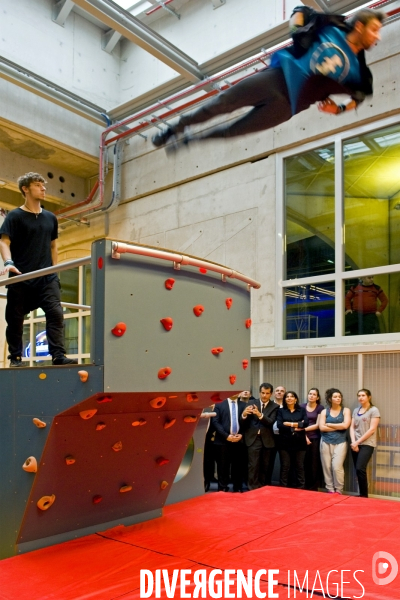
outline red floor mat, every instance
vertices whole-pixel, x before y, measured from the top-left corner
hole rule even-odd
[[[215,493],[166,507],[162,518],[130,527],[117,527],[106,532],[15,557],[0,562],[0,600],[128,600],[140,598],[140,570],[167,569],[171,579],[174,569],[206,570],[208,576],[212,569],[252,571],[253,576],[260,570],[276,569],[280,572],[273,577],[280,582],[274,589],[279,598],[317,598],[330,597],[400,600],[400,575],[387,585],[374,584],[372,573],[372,560],[376,552],[385,551],[400,561],[400,505],[396,502],[357,498],[277,488],[264,488],[244,494]],[[259,589],[268,596],[268,575],[262,575]],[[392,571],[388,562],[388,568],[377,576],[382,580]],[[293,586],[294,570],[299,583],[295,596]],[[178,580],[174,598],[182,598]],[[228,589],[236,597],[236,583]],[[185,589],[192,598],[193,586]],[[329,576],[329,587],[326,581],[328,571],[333,571]],[[162,590],[161,597],[166,598],[166,592]],[[377,563],[387,563],[386,558]]]

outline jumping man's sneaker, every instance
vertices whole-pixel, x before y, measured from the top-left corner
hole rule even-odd
[[[156,134],[152,137],[152,142],[155,147],[160,147],[164,146],[173,135],[175,135],[175,131],[172,128],[168,127],[168,128],[163,130]]]
[[[78,364],[78,360],[74,359],[70,359],[65,356],[60,356],[62,357],[57,357],[52,359],[52,364],[57,366],[64,365],[76,365]]]
[[[26,367],[28,364],[24,362],[22,362],[21,357],[10,358],[10,368]]]

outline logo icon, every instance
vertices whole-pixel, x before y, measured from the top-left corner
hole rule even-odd
[[[331,78],[340,82],[347,76],[350,66],[348,57],[346,55],[340,47],[330,42],[324,42],[318,46],[311,56],[310,63],[311,71],[315,74],[320,74]]]
[[[387,552],[383,551],[379,551],[374,554],[372,561],[372,574],[373,580],[376,585],[387,585],[393,581],[396,577],[398,573],[398,563],[394,556]],[[389,564],[391,568],[391,572],[388,574]],[[387,574],[384,578],[380,576]]]

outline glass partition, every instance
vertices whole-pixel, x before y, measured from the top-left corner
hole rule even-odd
[[[349,279],[345,281],[345,336],[400,332],[400,272],[392,274],[382,274],[375,276],[368,275],[355,279]]]
[[[298,285],[284,288],[285,300],[284,339],[300,339],[329,337],[334,336],[335,326],[335,286],[333,282],[308,285]]]
[[[400,178],[400,123],[383,128],[363,127],[362,132],[347,139],[345,132],[336,134],[335,140],[303,152],[294,154],[288,152],[282,163],[283,187],[283,221],[277,220],[282,233],[277,236],[277,252],[281,267],[278,271],[278,283],[277,300],[281,299],[284,307],[282,324],[278,341],[327,337],[341,338],[358,335],[397,334],[400,330]],[[340,295],[335,301],[335,288]],[[340,189],[335,185],[341,180]]]
[[[344,205],[345,227],[345,250],[353,269],[363,269],[400,263],[400,125],[385,129],[363,134],[343,142]]]
[[[335,250],[334,246],[335,236],[334,183],[335,156],[333,144],[291,157],[285,161],[285,212],[286,252],[285,279],[291,279],[335,272]]]

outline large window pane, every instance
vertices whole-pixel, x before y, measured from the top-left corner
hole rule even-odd
[[[78,354],[78,318],[68,318],[64,320],[65,332],[65,346],[67,354]]]
[[[334,242],[335,238],[334,187],[334,145],[328,145],[324,147],[290,157],[285,162],[285,206],[286,260],[285,279],[290,279],[334,272],[335,262]]]
[[[91,303],[91,265],[86,265],[82,268],[84,269],[83,274],[83,291],[82,298],[83,304],[90,305]]]
[[[400,163],[400,125],[361,135],[343,142],[345,211],[345,250],[349,268],[358,269],[400,263],[400,185],[399,181]]]
[[[334,336],[335,328],[334,304],[335,292],[335,286],[334,282],[330,282],[312,285],[298,285],[284,289],[285,301],[284,339],[300,339],[330,337]]]
[[[23,356],[25,357],[29,357],[30,355],[30,328],[29,324],[24,323],[23,330]]]
[[[77,303],[79,302],[79,267],[60,272],[60,279],[62,294],[62,302]],[[64,311],[71,312],[71,309],[65,308],[64,307]]]
[[[91,316],[87,316],[82,318],[82,352],[85,353],[90,353],[91,330]]]
[[[351,279],[345,281],[345,335],[365,335],[381,333],[392,333],[400,331],[400,273],[386,274],[373,277],[368,276],[358,279]]]

